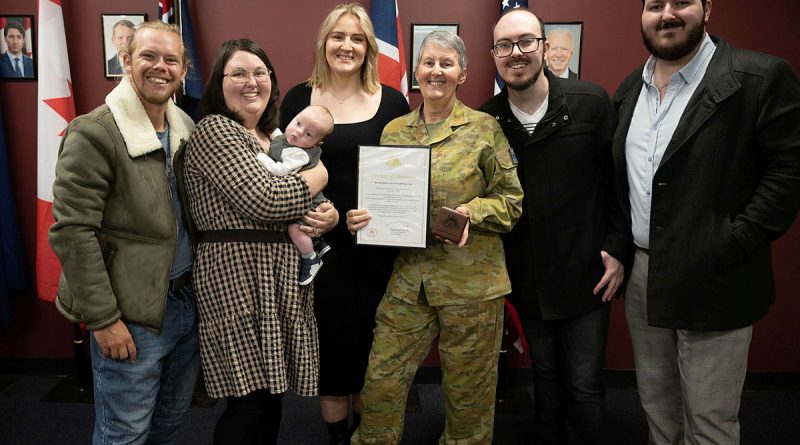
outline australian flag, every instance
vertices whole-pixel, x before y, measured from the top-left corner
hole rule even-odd
[[[158,17],[162,22],[167,23],[174,23],[174,9],[173,0],[158,0]]]
[[[10,324],[11,309],[8,297],[8,289],[22,289],[27,287],[27,282],[21,235],[18,229],[13,195],[11,188],[10,170],[6,153],[3,118],[0,111],[0,210],[0,261],[0,328],[7,328]]]

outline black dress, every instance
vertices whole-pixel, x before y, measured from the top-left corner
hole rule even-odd
[[[324,140],[321,159],[329,173],[329,182],[324,192],[340,212],[339,225],[323,237],[333,248],[324,258],[324,265],[315,279],[315,312],[319,330],[320,360],[319,395],[339,396],[361,392],[372,340],[376,308],[385,291],[397,252],[393,249],[382,247],[356,246],[352,235],[347,231],[345,211],[356,208],[357,182],[357,145],[378,145],[384,126],[390,121],[409,112],[409,106],[402,94],[390,87],[382,86],[382,98],[377,112],[371,119],[361,122],[335,125],[333,133]],[[310,104],[312,89],[301,83],[288,91],[282,102],[280,128],[284,130],[293,117]]]

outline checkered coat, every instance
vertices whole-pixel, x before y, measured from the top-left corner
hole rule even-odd
[[[298,287],[299,255],[292,243],[234,243],[202,243],[198,246],[193,276],[200,318],[199,333],[206,388],[211,397],[241,396],[259,389],[268,389],[275,394],[291,389],[302,396],[316,395],[318,376],[318,343],[316,322],[313,313],[313,296],[312,287]],[[199,230],[249,229],[286,230],[286,225],[300,218],[311,205],[311,197],[305,182],[299,175],[271,176],[255,157],[261,146],[241,125],[225,117],[211,114],[200,122],[188,141],[185,165],[185,178],[192,217]]]

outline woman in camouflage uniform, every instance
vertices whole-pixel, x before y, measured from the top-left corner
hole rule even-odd
[[[502,297],[511,291],[499,233],[509,231],[521,213],[522,192],[509,146],[499,125],[491,116],[468,108],[456,99],[456,89],[466,78],[466,52],[460,37],[437,30],[423,40],[415,73],[424,101],[420,108],[389,123],[383,131],[380,143],[394,145],[429,145],[431,149],[430,222],[435,221],[441,206],[452,207],[470,219],[458,243],[436,241],[425,249],[403,249],[396,260],[393,274],[376,316],[376,328],[362,397],[364,405],[361,424],[352,440],[353,444],[372,443],[387,444],[398,443],[401,438],[407,393],[416,371],[438,335],[447,421],[440,443],[491,443],[494,413],[494,399],[504,306]],[[366,226],[370,215],[363,210],[348,211],[348,225],[353,232]]]

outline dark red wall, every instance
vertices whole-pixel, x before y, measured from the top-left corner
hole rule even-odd
[[[215,0],[192,0],[191,5],[203,71],[208,74],[215,51],[224,40],[237,37],[249,37],[262,44],[272,59],[283,91],[307,78],[311,67],[311,50],[320,21],[338,1],[246,0],[222,2]],[[612,94],[620,81],[647,58],[639,33],[640,2],[632,0],[532,0],[535,11],[547,21],[584,21],[581,69],[584,79],[597,82]],[[796,223],[787,235],[775,243],[774,251],[777,300],[769,315],[756,325],[750,356],[750,371],[800,372],[800,306],[798,277],[800,273],[800,224]],[[84,113],[99,105],[116,83],[104,79],[100,13],[147,13],[151,19],[156,15],[156,0],[109,1],[105,0],[62,0],[77,112]],[[460,33],[469,51],[468,81],[459,89],[459,98],[475,108],[490,97],[494,73],[488,49],[491,42],[491,27],[498,16],[498,1],[398,0],[407,49],[411,23],[460,23]],[[800,72],[800,54],[796,47],[800,34],[795,20],[800,14],[800,3],[795,0],[775,0],[754,3],[746,0],[716,0],[711,16],[710,32],[721,35],[737,46],[768,52],[786,59]],[[0,82],[0,101],[4,110],[8,146],[20,222],[32,278],[34,261],[36,175],[36,82]],[[47,303],[36,300],[34,290],[29,290],[13,295],[13,326],[0,333],[0,358],[65,358],[71,356],[72,327]],[[630,346],[621,303],[614,306],[607,358],[610,368],[633,368]],[[36,14],[36,0],[4,0],[0,14]],[[419,93],[411,93],[412,106],[420,103]]]

